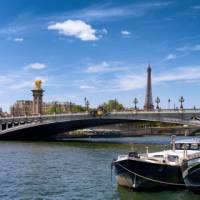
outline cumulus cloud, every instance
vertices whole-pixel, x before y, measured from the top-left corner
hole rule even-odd
[[[42,63],[32,63],[24,67],[24,69],[28,69],[41,70],[47,67],[46,64]]]
[[[85,22],[81,20],[66,20],[66,21],[59,23],[59,22],[48,26],[49,31],[50,30],[55,30],[59,32],[57,33],[68,36],[73,36],[82,40],[83,41],[93,41],[98,40],[98,37],[96,35],[96,31],[95,29],[90,26],[92,25],[90,25]]]
[[[14,38],[13,41],[19,43],[23,42],[25,40],[22,38]]]

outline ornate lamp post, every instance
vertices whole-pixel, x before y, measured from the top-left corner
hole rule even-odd
[[[86,111],[90,110],[89,109],[89,105],[90,105],[89,101],[86,97],[84,98]]]
[[[89,110],[89,106],[90,104],[88,100],[86,102],[86,110],[88,111]]]
[[[72,102],[70,100],[69,105],[69,111],[71,114],[72,110]]]
[[[157,105],[156,104],[156,109],[159,109],[159,106],[160,100],[158,96],[155,101]]]
[[[87,98],[85,96],[84,100],[85,108],[87,112],[87,105],[86,107],[87,102]]]
[[[135,106],[134,107],[136,111],[137,109],[138,99],[136,98],[134,98],[133,102]]]
[[[179,101],[181,105],[180,104],[180,109],[183,109],[183,103],[185,100],[182,95],[179,100]]]
[[[55,100],[54,105],[54,112],[56,115],[57,109],[57,102]]]
[[[170,105],[171,99],[169,97],[168,102],[168,109],[170,109]]]

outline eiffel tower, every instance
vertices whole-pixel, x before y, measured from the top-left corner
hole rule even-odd
[[[149,63],[147,70],[147,81],[146,94],[145,99],[144,110],[149,111],[155,110],[154,109],[154,107],[152,97],[152,92],[151,77],[151,67]]]

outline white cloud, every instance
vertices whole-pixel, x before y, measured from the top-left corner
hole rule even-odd
[[[10,75],[0,75],[0,82],[1,86],[5,84],[6,85],[12,82],[13,80],[16,76]]]
[[[126,36],[126,37],[131,35],[131,32],[130,32],[126,30],[122,30],[121,33],[122,36]]]
[[[33,82],[31,81],[21,81],[23,82],[13,84],[9,86],[9,89],[17,91],[15,90],[21,90],[26,88],[30,88],[33,84]]]
[[[30,69],[39,70],[43,69],[47,67],[46,64],[42,63],[32,63],[24,67],[24,69]]]
[[[187,52],[196,51],[200,51],[200,44],[197,44],[193,46],[185,46],[177,49],[177,51]]]
[[[96,87],[89,85],[82,85],[81,84],[80,89],[94,89]]]
[[[172,53],[170,54],[169,54],[162,60],[164,61],[173,60],[177,58],[177,55]]]
[[[104,28],[100,31],[104,34],[107,34],[108,32],[108,30]]]
[[[93,41],[98,40],[98,37],[94,34],[96,34],[96,30],[91,27],[92,26],[88,24],[81,20],[68,20],[60,23],[56,23],[48,26],[48,29],[51,30],[57,30],[59,34],[65,35],[68,36],[73,36],[82,40],[83,41]]]
[[[121,90],[130,90],[137,89],[145,87],[146,83],[146,77],[144,76],[132,75],[128,75],[126,76],[125,76],[116,81],[118,84],[117,88]]]
[[[25,40],[22,38],[14,38],[13,41],[19,43],[23,42]]]
[[[131,4],[124,6],[119,6],[111,7],[107,5],[109,4],[98,6],[94,6],[84,9],[80,10],[77,12],[71,13],[71,16],[76,18],[80,18],[90,20],[103,19],[107,18],[111,18],[115,19],[118,17],[128,17],[130,16],[135,17],[139,17],[147,15],[150,11],[161,9],[166,7],[172,4],[174,2],[167,1],[169,2],[162,2],[142,3],[137,3]]]
[[[22,90],[26,89],[30,88],[29,89],[34,87],[34,81],[36,80],[40,80],[43,82],[41,83],[46,83],[50,80],[49,77],[45,76],[41,76],[39,77],[31,78],[31,80],[26,80],[20,81],[16,83],[11,84],[8,88],[12,90]]]
[[[184,81],[195,80],[199,80],[200,82],[200,67],[198,66],[194,67],[181,68],[176,71],[175,72],[162,75],[158,76],[154,78],[155,83],[159,82],[174,81]]]
[[[105,61],[104,61],[99,64],[89,66],[86,70],[87,73],[105,73],[119,71],[125,71],[127,68],[120,66],[111,66],[115,64],[111,64]]]
[[[200,66],[192,66],[190,67],[186,67],[177,69],[170,73],[160,74],[161,75],[156,75],[152,78],[153,84],[157,84],[165,82],[173,82],[178,81],[192,83],[196,82],[200,82]],[[118,90],[124,90],[124,91],[137,89],[146,87],[146,75],[142,74],[143,75],[126,75],[115,80],[115,85]]]

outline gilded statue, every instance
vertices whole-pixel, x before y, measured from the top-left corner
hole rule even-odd
[[[37,90],[41,90],[42,81],[40,80],[35,80],[35,89]]]

